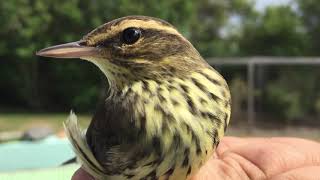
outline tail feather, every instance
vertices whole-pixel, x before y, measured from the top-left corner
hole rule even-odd
[[[96,159],[87,143],[85,136],[85,132],[78,127],[78,122],[77,117],[71,110],[69,118],[63,123],[66,134],[73,147],[73,149],[77,155],[85,171],[86,171],[94,177],[94,178],[99,179],[106,179],[107,175],[104,172],[103,168]]]

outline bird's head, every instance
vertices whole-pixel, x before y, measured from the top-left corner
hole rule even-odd
[[[79,41],[50,47],[39,51],[36,55],[58,58],[80,58],[92,62],[100,68],[107,77],[111,85],[115,88],[120,88],[129,83],[139,80],[146,79],[161,80],[168,76],[183,76],[191,71],[194,71],[206,65],[197,51],[188,40],[181,35],[172,25],[160,19],[142,16],[128,16],[107,23],[97,28],[85,36]]]

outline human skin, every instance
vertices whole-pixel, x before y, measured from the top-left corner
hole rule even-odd
[[[294,138],[248,138],[224,137],[220,143],[215,154],[210,159],[191,180],[209,180],[213,179],[218,180],[263,180],[267,179],[274,180],[320,180],[320,143],[304,139]],[[80,168],[73,176],[71,180],[88,180],[93,178]]]

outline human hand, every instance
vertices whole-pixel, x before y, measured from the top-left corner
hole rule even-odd
[[[225,137],[220,143],[215,154],[210,159],[191,180],[209,180],[213,179],[218,180],[238,180],[247,179],[262,180],[266,179],[279,180],[307,180],[320,179],[320,144],[312,141],[295,138],[247,138]],[[81,169],[79,169],[72,178],[72,180],[88,180],[93,178]]]

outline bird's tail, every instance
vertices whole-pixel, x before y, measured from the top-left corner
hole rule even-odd
[[[85,136],[85,131],[81,130],[78,124],[77,116],[71,111],[70,114],[69,118],[63,123],[66,134],[73,147],[73,149],[80,161],[84,170],[94,177],[96,179],[106,179],[107,175],[104,172],[103,168],[96,159],[87,143]]]

